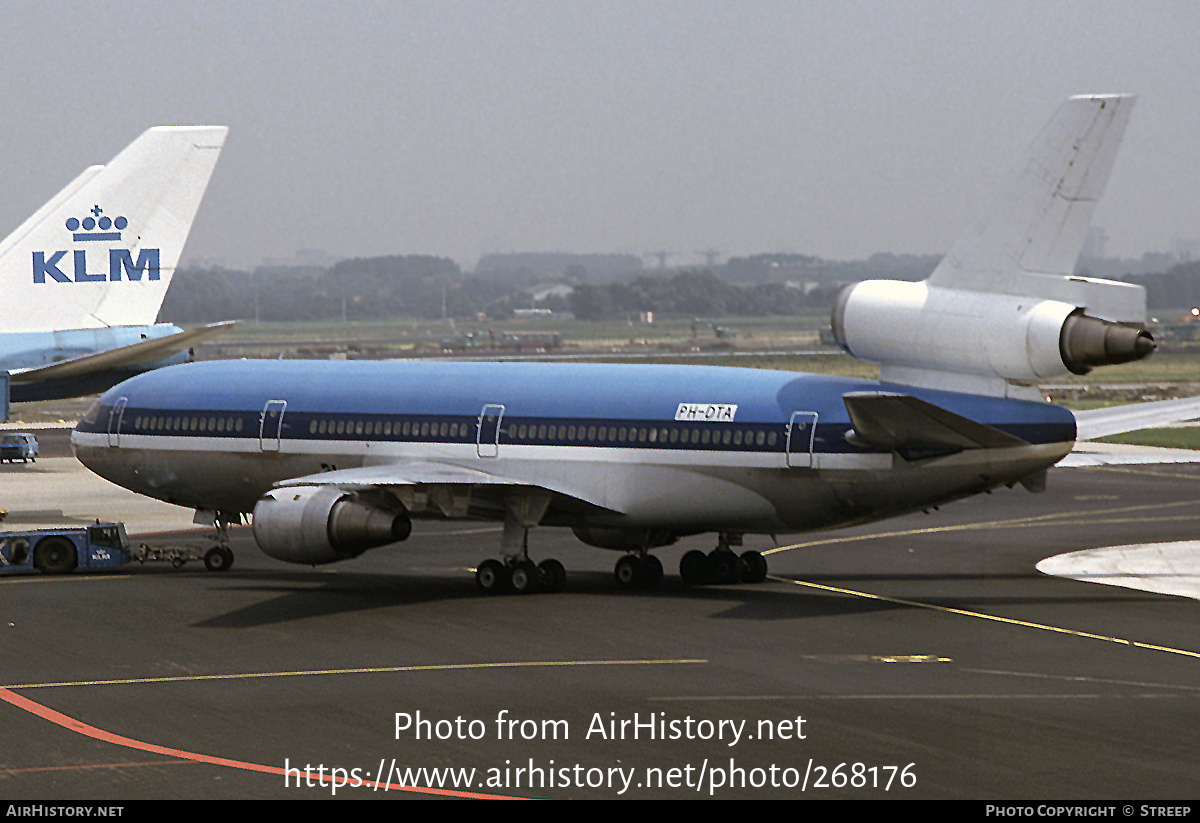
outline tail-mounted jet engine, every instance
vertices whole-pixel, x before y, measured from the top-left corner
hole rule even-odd
[[[839,344],[855,357],[893,367],[968,374],[1025,384],[1089,372],[1093,367],[1134,361],[1148,356],[1156,348],[1152,336],[1137,322],[1116,322],[1088,315],[1086,308],[1059,300],[931,286],[927,282],[875,281],[849,285],[839,294],[832,315],[832,329]],[[1093,292],[1102,288],[1102,280],[1090,282]]]
[[[364,498],[358,494],[329,486],[306,486],[272,490],[257,502],[253,512],[253,532],[259,547],[269,556],[288,562],[316,565],[355,557],[368,549],[405,540],[411,534],[412,524],[407,512],[397,503],[393,508]]]

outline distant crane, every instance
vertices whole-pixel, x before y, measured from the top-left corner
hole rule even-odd
[[[664,250],[658,250],[660,251],[646,252],[643,256],[657,259],[658,263],[658,268],[666,268],[666,259],[675,252]]]

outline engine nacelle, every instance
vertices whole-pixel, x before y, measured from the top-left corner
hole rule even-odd
[[[385,508],[363,499],[358,494],[327,486],[306,486],[273,490],[258,501],[253,512],[253,532],[259,547],[270,556],[283,561],[313,565],[352,558],[371,548],[405,540],[411,533],[411,520],[403,507]]]
[[[571,529],[578,539],[588,545],[600,548],[621,551],[635,551],[673,544],[677,539],[676,535],[668,530],[659,529],[576,526]]]
[[[856,357],[885,365],[957,373],[1028,383],[1086,373],[1094,367],[1132,361],[1148,356],[1155,348],[1153,338],[1136,324],[1119,323],[1088,316],[1081,307],[1057,300],[937,287],[924,282],[866,281],[843,288],[835,304],[832,319],[833,332],[841,346]]]

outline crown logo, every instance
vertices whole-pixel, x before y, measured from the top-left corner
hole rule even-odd
[[[80,219],[73,217],[69,218],[65,224],[66,229],[73,233],[74,241],[120,241],[121,233],[129,223],[124,216],[119,216],[114,219],[108,217],[98,205],[94,205],[89,211],[89,216]]]

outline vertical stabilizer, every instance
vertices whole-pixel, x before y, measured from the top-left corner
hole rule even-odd
[[[27,332],[154,324],[226,135],[226,127],[156,127],[145,132],[107,165],[87,169],[0,244],[0,285],[6,298],[1,321],[5,332]]]
[[[1068,98],[1033,142],[1021,164],[1014,170],[988,211],[957,242],[929,278],[930,286],[1046,298],[1088,305],[1089,314],[1115,321],[1144,322],[1144,310],[1137,307],[1136,287],[1114,283],[1115,288],[1087,289],[1069,282],[1090,227],[1093,212],[1107,183],[1136,98],[1132,95],[1082,95]],[[1089,292],[1087,301],[1079,299],[1084,291]]]
[[[844,288],[835,304],[831,325],[840,344],[855,356],[880,364],[880,379],[886,382],[1002,396],[1037,398],[1035,384],[1149,356],[1156,344],[1145,330],[1145,289],[1131,284],[1077,276],[1072,273],[1088,232],[1093,211],[1106,184],[1134,102],[1130,95],[1093,95],[1068,98],[1037,138],[982,220],[972,225],[925,282],[880,281],[864,281]]]

